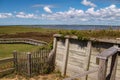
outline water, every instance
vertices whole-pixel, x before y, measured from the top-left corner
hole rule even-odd
[[[76,30],[92,30],[105,29],[120,29],[120,26],[111,26],[97,25],[37,25],[35,26],[36,25],[30,27],[37,27],[46,28],[59,29],[63,29]]]
[[[116,26],[102,25],[9,25],[12,26],[18,26],[31,27],[39,27],[44,28],[57,29],[62,29],[75,30],[93,30],[106,29],[120,29],[120,26]]]

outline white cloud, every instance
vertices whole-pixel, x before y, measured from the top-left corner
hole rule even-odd
[[[78,24],[82,23],[95,24],[103,24],[112,23],[110,24],[115,23],[119,23],[120,25],[120,7],[119,9],[116,5],[112,4],[114,5],[111,5],[107,7],[99,9],[95,9],[94,7],[89,8],[86,10],[71,8],[70,8],[66,11],[53,12],[47,8],[48,10],[49,11],[45,10],[49,13],[52,13],[50,14],[39,14],[39,16],[37,12],[37,14],[26,13],[24,12],[14,13],[15,15],[15,17],[20,18],[28,18],[37,19],[39,20],[54,21],[52,22],[57,21],[63,23],[72,23],[70,24],[74,23],[72,24],[78,23]],[[0,13],[0,18],[8,18],[13,16],[12,13]]]
[[[0,18],[8,18],[12,17],[12,13],[0,13]]]
[[[93,3],[89,1],[85,0],[83,0],[81,3],[86,6],[96,7],[97,6]]]
[[[21,18],[35,18],[37,17],[33,14],[27,14],[23,12],[20,12],[16,14],[16,17]]]
[[[49,6],[46,6],[43,8],[45,12],[49,13],[53,13],[52,12]]]
[[[73,22],[87,22],[91,23],[94,22],[92,23],[99,22],[97,23],[101,22],[105,23],[106,21],[106,23],[111,21],[112,22],[116,21],[120,21],[120,8],[117,8],[116,5],[110,5],[110,6],[96,10],[92,7],[92,8],[87,9],[89,10],[84,11],[80,9],[71,8],[67,11],[62,12],[58,12],[50,14],[43,14],[39,17],[42,19],[49,20],[60,21],[64,21],[72,23]]]
[[[42,7],[44,11],[48,13],[52,13],[51,7],[52,8],[54,8],[54,5],[50,5],[40,4],[36,4],[31,7],[36,8],[41,8]]]

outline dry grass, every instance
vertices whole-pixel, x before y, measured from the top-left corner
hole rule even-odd
[[[19,75],[11,74],[6,76],[2,78],[0,78],[0,80],[62,80],[64,78],[62,77],[61,77],[60,73],[56,72],[52,72],[54,73],[44,75],[40,75],[32,77],[33,78],[27,78]]]

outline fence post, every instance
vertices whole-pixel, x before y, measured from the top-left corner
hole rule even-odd
[[[58,38],[54,37],[53,45],[53,49],[56,54],[57,44],[57,39]]]
[[[65,44],[65,53],[63,59],[62,74],[62,76],[65,76],[66,75],[67,65],[68,60],[69,48],[69,37],[66,37]]]
[[[110,74],[108,75],[108,79],[111,80],[115,80],[116,74],[117,65],[118,61],[118,53],[114,54],[112,57],[110,70]],[[118,48],[118,45],[114,45],[114,46]]]
[[[108,59],[100,59],[100,61],[98,73],[98,80],[106,80],[106,76],[107,70]]]
[[[86,53],[85,64],[84,62],[85,66],[84,67],[85,71],[88,71],[89,70],[90,60],[91,56],[91,52],[92,42],[90,41],[88,41],[87,46]],[[88,76],[87,74],[85,77],[85,80],[87,80]]]
[[[31,53],[29,51],[27,54],[27,66],[28,76],[31,77]]]
[[[17,56],[17,51],[15,49],[13,52],[14,64],[15,70],[18,71],[18,67]]]
[[[56,55],[57,43],[57,37],[54,36],[53,47],[53,53],[54,53],[52,61],[53,63],[50,65],[55,65]],[[52,67],[55,68],[55,66]]]

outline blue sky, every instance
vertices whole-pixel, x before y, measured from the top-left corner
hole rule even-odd
[[[73,24],[90,25],[120,25],[120,1],[118,0],[0,0],[0,25],[41,25],[46,24],[44,25],[51,24]]]

